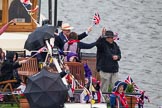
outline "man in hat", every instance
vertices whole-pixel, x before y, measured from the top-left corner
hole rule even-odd
[[[59,35],[55,37],[55,43],[54,41],[55,47],[56,45],[59,49],[63,50],[64,44],[68,41],[69,35],[71,32],[71,31],[73,28],[74,27],[70,26],[71,25],[67,23],[63,23],[61,27],[61,31],[62,30],[59,34]],[[92,27],[89,27],[86,32],[81,33],[83,34],[78,35],[78,40],[80,40],[86,37],[87,35],[88,37],[88,34],[91,30],[92,32]]]
[[[113,38],[114,38],[114,33],[111,31],[110,30],[106,31],[104,27],[103,29],[104,32],[103,32],[101,37],[97,40],[96,44],[97,50],[97,61],[96,66],[97,70],[100,74],[101,82],[101,88],[102,92],[108,92],[108,87],[112,86],[115,82],[116,81],[118,80],[118,71],[119,67],[118,62],[121,58],[121,52],[119,47],[116,42],[115,42]]]

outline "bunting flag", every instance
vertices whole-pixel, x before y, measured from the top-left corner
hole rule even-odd
[[[93,24],[95,25],[99,24],[101,19],[99,14],[97,13],[99,12],[95,13],[95,15],[93,17]]]
[[[90,92],[86,89],[84,89],[82,93],[80,95],[80,103],[87,103],[85,102],[89,101],[90,97]]]
[[[76,87],[76,83],[74,79],[72,77],[72,81],[71,88],[73,94]]]
[[[71,89],[73,94],[74,92],[74,91],[76,87],[76,83],[74,78],[72,78],[72,77],[69,73],[66,77],[67,82],[71,85]]]
[[[3,101],[4,97],[3,94],[0,93],[0,101]]]

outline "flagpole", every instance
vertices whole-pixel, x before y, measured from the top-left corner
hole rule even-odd
[[[27,59],[27,62],[29,60],[38,54],[40,53],[38,52],[36,53]]]
[[[54,65],[55,63],[56,68],[59,73],[62,72],[62,71],[57,59],[56,58],[52,56],[52,49],[47,39],[45,42],[47,46],[48,51],[53,60]],[[63,76],[62,80],[65,85],[69,85],[68,84],[65,78]]]
[[[10,24],[14,23],[15,24],[16,24],[14,19],[12,19],[12,20],[3,26],[0,30],[0,35],[3,34]]]

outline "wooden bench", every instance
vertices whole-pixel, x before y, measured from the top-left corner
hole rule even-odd
[[[23,78],[29,76],[30,76],[37,73],[39,71],[38,68],[38,63],[37,58],[31,58],[30,60],[25,63],[22,64],[22,67],[18,68],[18,74],[21,76],[23,76],[22,80],[25,82],[27,82],[24,80],[27,80]],[[25,60],[29,58],[27,58],[18,58],[18,60]]]
[[[82,57],[82,61],[87,61],[88,65],[92,72],[92,75],[96,78],[98,79],[96,80],[100,80],[100,76],[98,71],[97,73],[96,66],[96,57]]]

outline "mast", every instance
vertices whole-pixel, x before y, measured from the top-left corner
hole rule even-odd
[[[40,19],[41,7],[41,0],[39,0],[39,7],[38,10],[39,8],[38,13],[37,23],[40,24]]]
[[[52,0],[48,0],[48,9],[49,7],[48,11],[49,17],[49,22],[47,23],[52,24]]]
[[[57,26],[57,0],[55,0],[54,5],[54,26]]]

